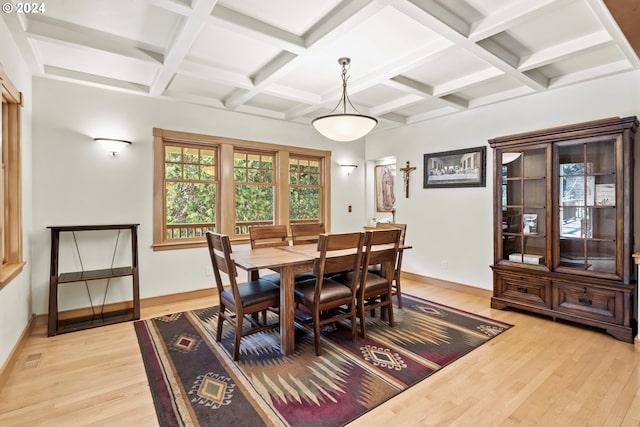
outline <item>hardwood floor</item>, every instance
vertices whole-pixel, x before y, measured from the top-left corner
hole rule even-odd
[[[620,342],[602,332],[529,314],[490,309],[488,298],[403,279],[404,292],[510,323],[515,327],[350,424],[356,426],[398,425],[411,426],[640,426],[640,353],[630,344]],[[6,383],[0,392],[0,426],[157,426],[153,404],[132,323],[119,324],[47,338],[45,318],[39,318],[10,372]],[[141,310],[143,318],[217,304],[213,296],[180,303],[159,305]]]

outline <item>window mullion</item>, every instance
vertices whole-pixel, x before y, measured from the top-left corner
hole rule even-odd
[[[285,151],[279,151],[276,156],[276,172],[275,170],[276,182],[275,194],[277,206],[275,216],[275,224],[289,224],[290,220],[289,203],[289,153]]]
[[[218,219],[219,225],[218,231],[231,236],[234,234],[235,220],[235,193],[234,170],[234,147],[230,144],[222,144],[220,147],[219,164],[219,181],[220,185],[219,192],[219,199],[217,209],[219,213]]]

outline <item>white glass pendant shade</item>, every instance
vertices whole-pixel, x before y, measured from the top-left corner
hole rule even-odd
[[[312,121],[313,127],[324,136],[330,139],[343,142],[356,140],[366,135],[374,128],[378,120],[372,117],[358,114],[334,114],[318,117]]]
[[[315,118],[312,123],[315,129],[324,136],[332,140],[344,142],[348,141],[352,141],[363,137],[371,131],[378,122],[376,118],[360,114],[351,103],[347,94],[347,71],[350,65],[350,58],[344,57],[338,59],[338,63],[342,66],[342,95],[336,107],[327,115]],[[356,113],[347,113],[347,102],[355,112]],[[341,106],[342,113],[334,113],[337,109]]]

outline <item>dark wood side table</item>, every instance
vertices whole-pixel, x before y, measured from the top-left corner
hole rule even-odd
[[[51,232],[51,255],[49,301],[48,324],[48,336],[115,323],[140,319],[137,228],[140,224],[112,224],[105,225],[48,226]],[[60,273],[58,268],[59,256],[60,232],[84,232],[101,230],[129,230],[131,243],[131,265],[129,266],[115,268],[111,267],[103,269]],[[68,319],[60,320],[58,310],[58,288],[61,284],[77,282],[86,282],[92,280],[106,279],[127,276],[132,276],[133,297],[126,308],[120,308],[106,313],[101,312],[99,316],[94,315],[84,315]]]

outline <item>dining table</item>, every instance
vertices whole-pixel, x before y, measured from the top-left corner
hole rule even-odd
[[[319,255],[317,243],[309,244],[258,248],[234,251],[232,255],[234,261],[237,266],[249,272],[250,277],[254,279],[258,277],[258,271],[267,269],[278,272],[280,276],[280,305],[279,309],[280,321],[280,331],[281,353],[286,356],[293,353],[295,346],[295,299],[294,295],[295,275],[301,273],[312,272],[315,260]],[[400,250],[408,249],[412,246],[401,245]],[[330,256],[340,256],[342,251],[337,251]],[[387,247],[389,245],[381,245],[380,249]]]
[[[291,246],[266,247],[246,250],[233,251],[233,260],[237,266],[247,271],[255,278],[259,270],[267,269],[277,271],[280,275],[280,308],[279,306],[281,353],[288,356],[293,352],[295,345],[294,339],[295,321],[294,283],[296,274],[313,271],[314,260],[318,256],[317,243]]]

